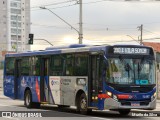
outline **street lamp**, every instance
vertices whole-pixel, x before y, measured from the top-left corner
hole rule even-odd
[[[131,40],[133,40],[140,44],[138,41],[139,40],[134,39],[132,36],[128,35],[125,36],[127,36],[131,38],[133,39]]]
[[[16,51],[18,54],[18,13],[16,16]]]
[[[60,19],[69,26],[70,26],[72,30],[73,29],[78,33],[79,37],[78,40],[79,38],[79,44],[82,44],[82,40],[83,36],[82,38],[82,33],[79,31],[74,27],[63,19],[51,10],[49,8],[43,7],[39,7],[42,9],[48,10],[49,11],[53,14]]]
[[[52,46],[53,46],[53,44],[47,40],[45,39],[33,39],[35,40],[39,40],[44,41],[48,43]]]

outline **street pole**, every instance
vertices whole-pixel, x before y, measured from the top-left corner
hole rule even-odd
[[[140,32],[141,30],[141,34],[140,37],[141,35],[140,41],[140,45],[143,45],[143,37],[142,39],[143,33],[143,24],[140,24],[142,25],[137,27]]]
[[[142,40],[143,30],[143,25],[141,24],[140,28],[141,32],[141,36],[140,45],[142,45],[143,39]]]
[[[83,43],[82,39],[83,41],[83,29],[82,16],[82,0],[79,0],[80,8],[79,13],[80,11],[79,16],[79,44],[82,44]]]
[[[18,54],[18,15],[16,15],[16,38],[17,36],[16,41],[16,51]]]

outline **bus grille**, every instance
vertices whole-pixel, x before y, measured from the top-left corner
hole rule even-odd
[[[121,105],[124,106],[131,106],[131,102],[129,101],[125,101],[127,102],[121,102]],[[149,105],[149,101],[141,101],[140,104],[140,106],[145,106]]]

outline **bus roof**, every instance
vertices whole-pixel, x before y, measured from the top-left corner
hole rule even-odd
[[[48,47],[44,50],[50,50],[63,49],[71,48],[75,48],[88,47],[92,45],[79,44],[70,44],[72,45],[64,46],[60,46],[52,47]]]
[[[29,56],[44,55],[56,54],[69,53],[85,52],[94,52],[104,50],[109,50],[110,48],[117,47],[132,47],[145,48],[143,47],[148,48],[152,48],[150,47],[138,45],[110,45],[112,46],[108,45],[91,45],[77,44],[73,44],[68,46],[52,47],[46,48],[45,50],[33,51],[24,52],[22,53],[18,53],[6,54],[6,57],[14,57]]]

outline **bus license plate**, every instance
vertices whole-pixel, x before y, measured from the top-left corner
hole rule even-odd
[[[132,101],[131,106],[137,107],[140,106],[140,103],[138,102],[133,102]]]

